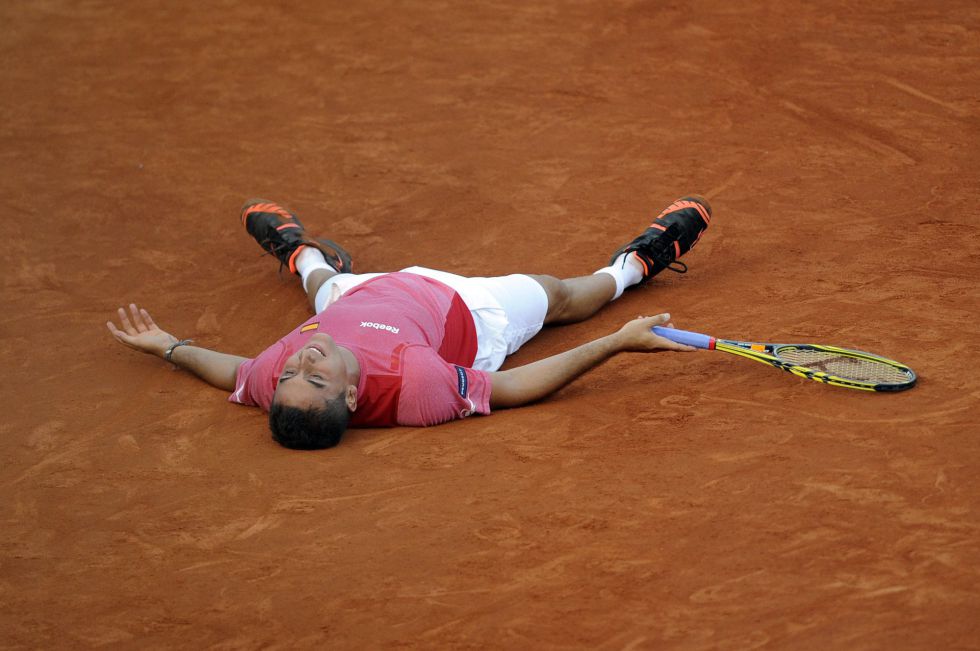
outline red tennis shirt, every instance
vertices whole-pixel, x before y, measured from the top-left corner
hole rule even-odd
[[[237,373],[235,392],[228,399],[233,402],[269,409],[286,359],[305,345],[311,335],[325,331],[341,346],[351,351],[359,363],[358,406],[350,421],[353,426],[433,425],[477,413],[488,414],[491,383],[488,373],[471,369],[477,350],[476,330],[468,308],[453,289],[436,280],[410,273],[390,273],[370,280],[354,288],[322,312],[306,321],[255,358],[242,363]]]

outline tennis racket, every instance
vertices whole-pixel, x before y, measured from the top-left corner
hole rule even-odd
[[[656,326],[651,329],[656,334],[675,342],[703,349],[718,350],[770,365],[804,378],[836,386],[867,391],[900,391],[914,387],[917,378],[913,370],[902,363],[866,352],[816,344],[787,344],[757,343],[718,339],[708,335]]]

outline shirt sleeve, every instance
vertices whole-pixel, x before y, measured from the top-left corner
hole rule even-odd
[[[250,388],[254,388],[254,381],[252,387],[249,386],[252,375],[252,368],[255,363],[256,359],[249,359],[239,365],[236,374],[236,383],[234,392],[230,395],[228,400],[235,403],[247,405],[255,405]]]
[[[271,401],[275,390],[275,381],[260,357],[243,362],[239,367],[236,376],[236,384],[234,392],[229,396],[228,401],[240,404],[259,407],[268,411],[271,405]]]
[[[463,367],[446,362],[431,347],[413,347],[406,350],[403,360],[404,368],[397,417],[398,424],[409,426],[428,426],[466,417],[475,413],[490,414],[489,402],[491,387],[490,375],[486,372]]]

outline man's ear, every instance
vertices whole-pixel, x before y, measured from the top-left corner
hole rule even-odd
[[[348,385],[346,392],[345,399],[346,404],[349,410],[352,412],[356,411],[357,405],[357,387],[353,385]]]

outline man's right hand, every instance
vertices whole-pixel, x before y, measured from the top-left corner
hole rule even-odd
[[[120,307],[117,312],[122,329],[117,328],[111,320],[106,322],[107,327],[116,340],[123,344],[140,351],[162,357],[169,346],[178,341],[176,337],[159,328],[145,309],[139,308],[134,304],[130,304],[129,308],[132,318],[128,316],[125,309]]]
[[[699,349],[693,347],[680,344],[655,334],[652,330],[653,326],[673,327],[669,314],[662,314],[652,317],[639,317],[629,322],[620,329],[616,334],[620,348],[624,352],[656,352],[665,351],[692,352]]]

